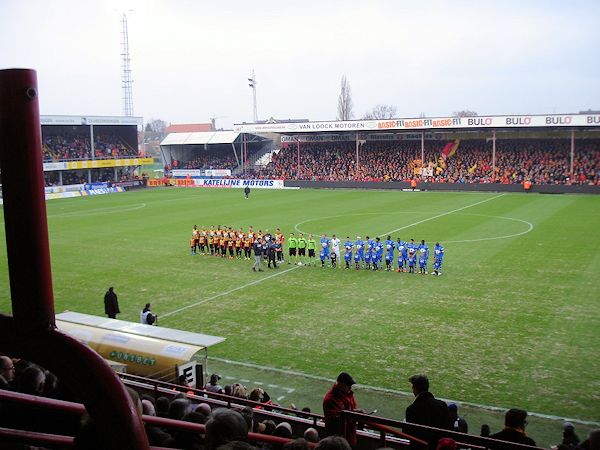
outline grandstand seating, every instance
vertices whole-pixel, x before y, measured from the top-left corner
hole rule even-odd
[[[92,159],[92,153],[89,136],[80,135],[58,134],[50,134],[42,136],[43,148],[42,150],[44,162],[51,162]],[[137,156],[137,149],[130,147],[118,136],[111,134],[98,133],[94,137],[94,159],[102,159],[128,157]]]
[[[167,397],[169,401],[186,396],[195,406],[205,402],[212,408],[231,408],[241,412],[246,408],[251,407],[256,429],[259,422],[270,420],[276,423],[285,422],[290,423],[292,430],[292,438],[301,436],[308,427],[316,428],[321,436],[325,436],[323,415],[299,411],[272,404],[261,403],[242,398],[208,392],[132,375],[119,374],[124,383],[138,392],[142,398],[155,400],[159,397]],[[62,417],[62,421],[53,422],[64,425],[70,417],[74,423],[85,411],[85,407],[78,403],[56,399],[54,394],[46,397],[31,395],[10,391],[0,390],[0,410],[5,414],[0,414],[0,444],[11,442],[25,442],[43,445],[59,445],[66,448],[74,447],[73,437],[64,433],[65,427],[60,426],[50,434],[40,433],[39,429],[31,424],[23,424],[22,428],[7,428],[2,421],[11,413],[13,405],[17,405],[19,411],[38,410],[36,417]],[[383,447],[401,448],[409,446],[411,442],[418,447],[420,440],[410,434],[428,427],[346,410],[343,414],[346,421],[354,421],[363,424],[358,433],[358,447],[367,450]],[[142,420],[148,425],[174,430],[183,430],[204,434],[206,428],[202,424],[166,418],[157,412],[157,416],[143,415]],[[470,448],[495,448],[499,442],[492,439],[444,430],[445,435]],[[276,437],[265,431],[249,433],[248,440],[253,443],[283,444],[292,440]],[[515,449],[536,448],[517,444],[503,443],[501,447],[510,450]],[[15,422],[9,422],[13,427]]]
[[[570,141],[565,139],[498,139],[496,143],[496,156],[495,167],[492,174],[492,143],[488,140],[462,140],[455,154],[443,160],[441,151],[448,141],[425,141],[424,164],[420,160],[421,156],[420,141],[381,142],[372,140],[361,145],[359,152],[359,164],[356,163],[355,142],[317,143],[302,143],[300,151],[300,167],[298,168],[297,146],[293,145],[283,148],[265,168],[255,168],[254,176],[258,178],[291,179],[321,181],[406,181],[415,177],[415,168],[428,167],[432,169],[432,176],[417,176],[424,181],[462,183],[521,183],[527,179],[536,184],[571,184],[600,185],[600,140],[584,139],[578,141],[574,159],[574,174],[570,175]]]

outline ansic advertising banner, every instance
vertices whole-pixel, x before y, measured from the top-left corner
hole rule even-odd
[[[250,133],[272,132],[287,133],[306,133],[317,132],[403,130],[454,129],[485,128],[558,127],[600,127],[600,114],[551,114],[553,115],[499,116],[453,117],[384,119],[380,120],[374,119],[349,121],[285,123],[263,124],[239,124],[234,126],[235,132]]]
[[[214,179],[195,179],[194,182],[195,186],[200,187],[225,188],[243,188],[247,187],[251,188],[268,189],[284,189],[284,184],[283,180],[268,180],[246,179],[228,179],[216,178]]]

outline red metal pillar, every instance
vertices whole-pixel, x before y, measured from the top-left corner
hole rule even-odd
[[[37,88],[37,79],[35,71],[29,70],[10,69],[0,71],[0,166],[2,170],[2,184],[7,248],[13,315],[14,319],[24,328],[39,329],[54,329],[54,305],[52,285],[43,174],[41,132]]]
[[[43,173],[41,134],[36,71],[23,69],[0,70],[0,156],[7,248],[13,317],[0,315],[0,349],[13,356],[22,357],[38,363],[55,373],[68,386],[83,399],[88,411],[105,437],[111,441],[111,449],[148,449],[148,443],[141,420],[125,388],[116,375],[100,356],[73,338],[55,330],[54,304],[52,287]]]

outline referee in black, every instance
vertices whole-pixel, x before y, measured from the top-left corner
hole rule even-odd
[[[245,199],[249,199],[250,190],[249,186],[246,186],[244,189],[244,191]]]

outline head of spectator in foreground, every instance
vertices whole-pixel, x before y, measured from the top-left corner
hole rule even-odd
[[[455,450],[458,448],[455,440],[451,438],[444,437],[439,440],[437,445],[436,450]]]
[[[142,402],[143,413],[144,415],[155,416],[156,416],[156,412],[154,404],[149,400],[145,399],[144,399],[140,401]]]
[[[304,435],[304,439],[305,439],[309,442],[315,443],[319,442],[319,436],[318,431],[314,428],[310,427],[305,430]]]
[[[19,391],[26,394],[37,395],[42,395],[43,393],[45,381],[45,374],[43,370],[37,366],[33,365],[23,371],[23,372],[19,378]]]
[[[485,424],[482,424],[481,429],[480,436],[485,437],[489,437],[491,433],[491,431],[489,425]]]
[[[215,373],[213,373],[210,378],[210,379],[209,383],[212,385],[218,385],[218,383],[221,378],[221,376]]]
[[[524,430],[527,423],[527,412],[524,410],[514,408],[507,411],[505,415],[505,427],[507,427],[520,430]]]
[[[303,438],[297,438],[295,439],[290,441],[282,446],[282,450],[310,450],[310,448],[307,441]]]
[[[155,406],[156,415],[159,417],[168,418],[169,414],[170,401],[167,397],[161,396],[156,399]]]
[[[352,385],[356,384],[355,380],[353,379],[351,375],[346,372],[341,372],[338,376],[336,382],[337,380],[337,385],[342,391],[346,392],[350,392]]]
[[[340,436],[331,436],[326,438],[325,438],[320,441],[315,448],[315,450],[351,450],[351,447],[346,439]]]
[[[186,398],[177,398],[170,402],[168,417],[175,420],[182,420],[184,416],[186,416],[192,409],[191,402]]]
[[[423,392],[429,392],[429,381],[427,376],[422,374],[418,374],[410,377],[409,380],[412,385],[412,391],[415,396]]]
[[[10,382],[14,380],[15,371],[15,367],[13,363],[12,359],[6,356],[0,356],[0,376],[3,377],[6,382]]]
[[[284,438],[288,438],[288,439],[292,437],[292,429],[291,425],[287,422],[281,422],[276,426],[274,431],[273,434],[275,436]]]
[[[231,409],[219,408],[214,410],[210,418],[206,424],[206,450],[214,450],[230,441],[245,441],[248,433],[248,427],[244,418],[240,413]]]
[[[204,415],[207,417],[209,417],[212,411],[212,410],[209,404],[205,403],[201,403],[196,406],[195,411]]]

